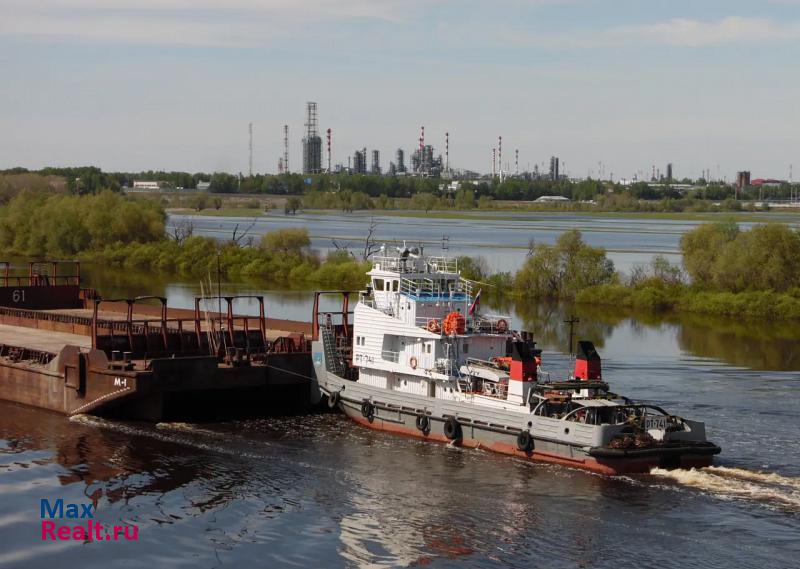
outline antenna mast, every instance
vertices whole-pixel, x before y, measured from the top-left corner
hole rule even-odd
[[[284,124],[284,157],[283,161],[284,167],[284,172],[288,174],[289,172],[289,126]]]
[[[252,177],[253,175],[253,124],[251,121],[249,124],[249,176]]]

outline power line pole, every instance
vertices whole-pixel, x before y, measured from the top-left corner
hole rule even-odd
[[[565,320],[564,323],[569,325],[570,330],[569,331],[569,351],[570,357],[574,355],[573,347],[574,331],[574,325],[580,322],[580,319],[573,315],[572,315],[569,320]]]

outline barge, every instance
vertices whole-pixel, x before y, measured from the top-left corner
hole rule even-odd
[[[384,248],[372,258],[368,289],[360,294],[354,309],[350,311],[350,293],[343,293],[341,313],[320,313],[320,292],[314,305],[312,353],[320,397],[362,426],[428,440],[490,450],[512,456],[580,468],[608,475],[648,471],[655,467],[700,467],[709,465],[720,448],[706,439],[704,423],[676,416],[655,405],[636,402],[612,392],[602,376],[601,358],[590,341],[579,342],[574,370],[569,376],[554,381],[541,367],[541,353],[529,332],[511,330],[509,317],[482,313],[477,284],[461,277],[455,259],[425,256],[421,249],[401,248],[394,255]]]
[[[166,298],[149,296],[121,299],[103,299],[95,290],[82,288],[79,262],[29,263],[26,275],[13,275],[10,263],[4,263],[0,281],[0,399],[70,415],[88,413],[146,421],[201,419],[304,410],[309,406],[309,385],[313,370],[305,324],[266,319],[264,297],[229,296],[196,298],[194,310],[168,308]],[[258,305],[258,316],[236,315],[234,306],[245,299]],[[211,312],[204,309],[209,302],[224,309]]]

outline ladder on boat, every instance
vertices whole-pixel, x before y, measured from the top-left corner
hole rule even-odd
[[[321,331],[327,370],[342,378],[345,373],[345,363],[339,351],[336,346],[335,332],[333,328],[325,326]]]

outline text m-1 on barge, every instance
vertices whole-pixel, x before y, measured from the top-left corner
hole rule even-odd
[[[210,313],[201,310],[203,299],[196,298],[194,310],[168,309],[165,298],[155,297],[103,301],[93,290],[80,288],[80,265],[76,262],[29,263],[26,274],[14,275],[10,263],[0,263],[0,399],[67,414],[91,413],[148,421],[212,418],[303,410],[309,401],[309,378],[313,371],[303,323],[271,320],[269,330],[262,297],[214,296],[213,303],[222,307],[222,312]],[[235,316],[233,310],[234,301],[243,298],[258,304],[259,316]]]

